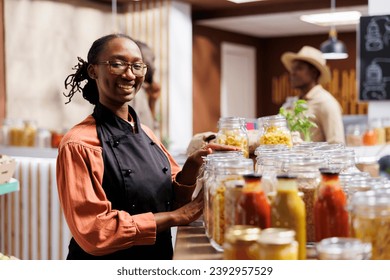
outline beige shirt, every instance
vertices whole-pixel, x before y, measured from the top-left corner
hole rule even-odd
[[[308,114],[314,115],[315,117],[313,121],[317,124],[318,128],[312,128],[312,141],[317,142],[340,143],[345,143],[344,128],[342,118],[342,109],[340,105],[336,99],[327,91],[320,85],[316,85],[305,95],[304,99],[307,100],[308,108]]]

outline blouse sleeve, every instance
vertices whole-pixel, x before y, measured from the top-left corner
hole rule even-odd
[[[112,253],[119,250],[128,248],[134,245],[147,245],[154,244],[156,237],[156,222],[153,213],[147,213],[136,215],[131,215],[124,211],[113,210],[111,204],[108,200],[102,187],[102,183],[104,167],[101,148],[82,144],[74,142],[64,143],[60,148],[57,160],[57,184],[59,197],[65,217],[73,237],[83,250],[92,255],[103,255]]]

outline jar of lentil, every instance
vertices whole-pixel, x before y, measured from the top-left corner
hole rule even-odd
[[[225,237],[225,241],[223,245],[223,259],[228,260],[254,260],[258,259],[257,251],[253,246],[258,239],[261,232],[261,229],[257,227],[241,225],[236,225],[229,228],[226,232]]]
[[[376,260],[390,260],[390,254],[390,191],[382,188],[381,190],[377,190],[355,193],[352,198],[352,224],[354,232],[354,236],[364,242],[371,243],[372,249],[372,255],[371,259]]]
[[[263,122],[263,132],[260,137],[259,144],[262,145],[278,145],[282,144],[287,146],[292,147],[292,139],[290,130],[288,128],[286,118],[280,115],[276,115],[272,116],[264,117]]]
[[[240,148],[243,152],[245,157],[249,158],[249,140],[247,131],[246,126],[246,122],[244,118],[236,117],[224,117],[219,119],[218,124],[218,128],[219,130],[216,137],[216,142],[220,144],[235,146]]]
[[[257,255],[257,259],[262,260],[298,260],[298,243],[295,239],[295,231],[290,229],[280,228],[269,228],[262,231],[258,237],[256,245],[252,246],[256,248]]]

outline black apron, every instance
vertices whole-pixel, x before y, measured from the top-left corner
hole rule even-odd
[[[104,172],[103,181],[103,187],[108,199],[112,204],[112,209],[123,210],[132,215],[148,212],[155,213],[169,211],[173,197],[170,162],[164,153],[147,135],[142,129],[135,111],[129,105],[129,111],[136,123],[137,133],[133,133],[133,128],[129,123],[118,117],[103,105],[97,104],[94,110],[93,116],[96,121],[97,133],[103,149]],[[72,237],[67,259],[136,259],[140,260],[153,259],[172,259],[173,253],[170,229],[157,234],[155,245],[138,245],[103,256],[94,256],[84,252]]]

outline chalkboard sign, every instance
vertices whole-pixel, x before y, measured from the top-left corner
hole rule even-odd
[[[383,15],[379,16],[365,16],[360,18],[359,45],[360,66],[359,67],[359,96],[360,100],[390,100],[390,15]]]

